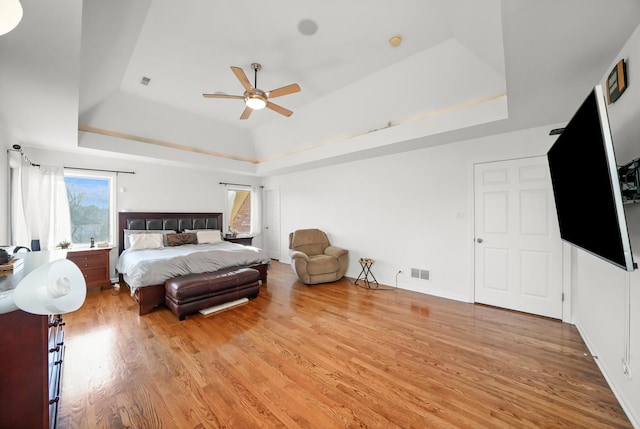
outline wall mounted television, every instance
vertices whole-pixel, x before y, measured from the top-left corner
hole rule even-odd
[[[632,271],[637,267],[633,260],[612,138],[604,96],[601,85],[596,85],[583,102],[547,153],[556,208],[562,239],[624,270]]]

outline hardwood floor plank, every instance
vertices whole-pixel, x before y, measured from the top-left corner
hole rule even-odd
[[[126,290],[90,291],[82,309],[65,316],[66,348],[59,421],[61,428],[366,428],[626,428],[632,427],[597,367],[575,327],[559,321],[481,305],[468,304],[398,289],[376,291],[360,288],[347,279],[329,284],[306,286],[298,282],[290,266],[274,261],[267,286],[263,285],[257,298],[243,305],[206,317],[196,314],[181,322],[165,307],[139,317],[136,304]]]

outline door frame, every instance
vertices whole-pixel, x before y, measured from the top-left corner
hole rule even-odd
[[[269,200],[267,196],[268,193],[273,192],[277,193],[278,197],[278,207],[277,220],[276,220],[278,227],[278,241],[277,245],[278,251],[278,258],[274,258],[272,254],[270,258],[282,261],[282,242],[281,221],[280,198],[280,189],[277,187],[271,187],[263,189],[263,220],[262,225],[263,231],[262,231],[264,239],[263,242],[263,247],[265,251],[269,252],[269,241],[267,229],[269,226],[270,221],[268,213],[269,213]]]

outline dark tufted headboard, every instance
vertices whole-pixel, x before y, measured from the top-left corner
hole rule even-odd
[[[193,213],[171,212],[118,212],[118,241],[119,255],[124,249],[124,229],[143,230],[174,230],[181,232],[187,229],[215,229],[222,230],[222,213]]]

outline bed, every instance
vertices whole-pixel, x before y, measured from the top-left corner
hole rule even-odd
[[[267,283],[267,272],[271,263],[269,256],[264,250],[251,246],[245,246],[218,239],[222,227],[222,213],[150,212],[118,212],[118,260],[116,264],[120,284],[128,287],[139,308],[139,314],[144,315],[165,303],[165,280],[195,273],[212,272],[233,267],[250,267],[259,271],[262,284]],[[193,242],[194,237],[201,238],[199,242]],[[156,245],[157,240],[162,240],[162,245]]]

